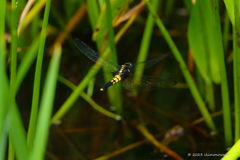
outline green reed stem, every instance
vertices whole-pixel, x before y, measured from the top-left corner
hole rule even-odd
[[[224,55],[224,49],[222,41],[221,30],[221,23],[219,13],[219,7],[218,0],[214,0],[213,3],[213,7],[215,12],[216,26],[216,30],[217,34],[216,34],[218,41],[217,40],[219,48],[223,48],[219,50],[220,52],[217,57],[218,57],[218,61],[220,70],[221,80],[221,89],[222,97],[223,115],[224,126],[225,142],[227,147],[229,147],[231,146],[233,142],[232,135],[232,130],[231,113],[229,97],[229,93],[227,77],[226,70]],[[228,22],[226,23],[229,23],[229,20],[227,20]],[[228,36],[227,39],[228,41]]]
[[[35,128],[37,119],[38,111],[39,100],[40,86],[41,77],[42,65],[44,50],[45,46],[45,42],[47,34],[47,28],[49,16],[51,1],[52,0],[47,0],[47,1],[44,14],[43,23],[40,39],[40,41],[37,59],[36,70],[35,69],[34,85],[33,92],[32,105],[30,119],[28,134],[27,139],[27,143],[30,148],[31,148],[33,144],[33,140],[35,132]]]
[[[0,9],[0,89],[1,87],[0,96],[0,138],[0,159],[5,159],[7,139],[6,123],[5,118],[6,120],[7,110],[8,106],[6,105],[7,103],[7,97],[6,93],[8,89],[8,85],[7,78],[6,69],[5,50],[5,36],[4,38],[5,30],[5,18],[6,6],[6,2],[5,0],[1,2]]]
[[[18,37],[17,33],[18,21],[18,13],[16,0],[12,0],[12,6],[11,4],[12,9],[11,14],[11,46],[11,71],[10,82],[10,86],[12,90],[13,92],[14,90],[16,79],[17,62],[17,41]],[[15,93],[13,93],[13,96],[15,96]]]
[[[224,51],[227,51],[229,44],[228,46],[229,42],[229,36],[230,26],[230,22],[229,18],[228,13],[229,12],[225,11],[224,19],[224,23],[223,27],[224,25],[223,30],[223,36],[222,40],[223,38],[223,43]]]
[[[238,0],[234,0],[234,7],[235,17],[234,22],[235,20],[235,26],[233,26],[233,55],[234,53],[233,57],[234,83],[234,90],[235,108],[235,141],[237,142],[240,138],[240,77],[240,41],[239,37],[240,31],[240,11],[239,9],[240,5],[240,1]]]
[[[12,36],[11,45],[11,66],[10,85],[11,93],[12,97],[15,97],[15,92],[14,94],[15,88],[16,79],[17,61],[17,41],[18,37],[17,35],[18,19],[18,15],[17,4],[16,0],[12,0],[11,5],[11,38]],[[9,137],[9,148],[8,160],[14,160],[14,152],[13,143],[10,135]]]

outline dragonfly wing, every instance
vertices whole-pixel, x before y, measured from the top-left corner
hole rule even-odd
[[[114,74],[113,72],[109,72],[103,71],[101,68],[95,76],[95,82],[99,87],[103,87],[106,83],[104,76],[104,75],[108,74],[106,75],[109,75],[112,79]],[[82,67],[80,70],[81,72],[84,76],[87,75],[88,72],[94,69],[87,67]]]
[[[101,57],[101,55],[100,55],[95,51],[79,39],[77,38],[73,38],[73,41],[75,45],[78,49],[79,50],[91,60],[97,63],[99,63],[98,61],[99,58],[103,59],[103,64],[100,63],[102,65],[108,68],[113,70],[117,70],[118,68],[118,64],[117,64],[112,60],[106,57]]]
[[[164,88],[171,87],[177,84],[178,83],[174,80],[170,78],[165,77],[153,76],[149,76],[145,75],[141,76],[137,76],[135,77],[139,78],[139,82],[138,82],[133,79],[133,75],[131,75],[122,82],[123,87],[127,89],[127,90],[134,91],[142,92],[145,91],[157,90],[161,88]]]
[[[144,68],[148,68],[154,65],[160,61],[168,55],[170,54],[168,53],[165,54],[160,56],[153,59],[147,61],[141,62],[134,64],[133,65],[133,70],[134,70],[136,66],[143,65],[144,65]]]

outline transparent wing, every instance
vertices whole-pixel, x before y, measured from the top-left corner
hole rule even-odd
[[[161,88],[165,88],[173,86],[177,84],[177,82],[176,81],[172,79],[167,77],[151,76],[146,75],[140,76],[135,76],[141,80],[137,83],[133,78],[133,74],[129,74],[131,75],[125,79],[122,83],[123,87],[128,90],[132,91],[136,91],[141,92],[146,91],[157,90]]]
[[[133,70],[135,70],[135,67],[141,65],[145,65],[144,69],[145,68],[148,68],[154,65],[164,58],[168,55],[170,54],[168,53],[165,54],[150,60],[146,61],[133,64]]]
[[[97,63],[100,63],[97,61],[99,57],[100,58],[101,58],[99,54],[83,42],[77,38],[73,38],[73,41],[77,48],[85,55],[91,60]],[[100,64],[106,67],[115,71],[118,69],[118,64],[116,63],[112,60],[106,57],[105,57],[101,59],[105,59],[104,60],[103,64]]]
[[[112,78],[109,79],[109,81],[114,77],[112,76],[116,73],[115,72],[111,72],[103,71],[101,68],[95,76],[95,82],[98,86],[103,87],[106,83],[104,76],[104,75],[108,74],[106,75],[110,75],[108,76]],[[93,70],[92,68],[86,67],[82,67],[80,70],[81,72],[84,76],[91,70]]]

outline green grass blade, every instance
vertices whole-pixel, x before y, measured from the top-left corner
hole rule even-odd
[[[213,7],[215,12],[216,26],[216,33],[217,38],[215,38],[217,43],[219,47],[218,61],[220,69],[221,83],[222,102],[223,110],[224,131],[225,135],[225,142],[227,147],[229,147],[232,145],[233,141],[232,136],[231,113],[229,96],[229,92],[227,76],[225,63],[224,54],[224,49],[222,41],[221,30],[221,24],[219,12],[219,7],[218,0],[214,0],[213,3]],[[226,23],[229,23],[229,20],[227,20],[228,22]]]
[[[188,30],[189,32],[188,36],[189,40],[189,44],[193,53],[195,62],[198,68],[198,69],[202,76],[206,84],[207,83],[211,83],[211,79],[209,76],[208,71],[209,73],[208,61],[209,61],[208,57],[206,53],[205,41],[204,41],[202,24],[200,20],[201,16],[200,17],[200,12],[198,6],[194,5],[192,8],[191,13]],[[196,32],[197,31],[199,32]],[[202,45],[199,45],[200,44]]]
[[[208,126],[211,130],[215,132],[217,131],[212,119],[207,109],[205,104],[202,99],[198,90],[195,84],[187,67],[180,53],[174,43],[166,29],[162,23],[160,19],[156,13],[155,13],[153,8],[151,4],[146,0],[144,0],[148,7],[154,18],[156,23],[160,30],[166,40],[176,59],[179,63],[184,76],[189,86],[189,88],[198,106],[200,111],[205,119]]]
[[[12,0],[12,4],[11,5],[12,9],[11,14],[11,71],[10,82],[10,86],[13,92],[14,90],[14,89],[16,81],[16,77],[17,63],[17,41],[18,37],[17,33],[18,21],[18,15],[17,4],[16,0]],[[15,95],[14,91],[13,94],[14,95]]]
[[[16,79],[17,61],[17,42],[18,38],[17,33],[18,19],[18,15],[17,4],[16,0],[12,0],[11,5],[11,60],[10,85],[11,93],[14,98],[15,96],[15,87]],[[8,160],[14,160],[14,152],[12,140],[10,135],[9,137],[9,145]]]
[[[50,10],[51,0],[47,0],[44,16],[42,30],[40,39],[40,43],[38,53],[36,68],[35,73],[34,84],[33,95],[31,112],[30,119],[28,134],[27,141],[29,142],[27,142],[30,148],[31,148],[34,134],[35,130],[36,123],[38,110],[39,97],[40,87],[41,74],[43,57],[45,45],[45,42],[47,34],[47,29],[49,14]]]
[[[234,90],[235,108],[235,141],[238,141],[240,138],[240,77],[240,41],[239,37],[240,33],[240,8],[240,4],[239,0],[234,0],[235,12],[235,17],[234,22],[235,20],[235,27],[233,24],[233,55],[233,59],[234,83]]]
[[[1,2],[0,9],[0,89],[1,87],[0,96],[0,139],[0,159],[5,159],[5,154],[7,143],[7,138],[8,128],[6,123],[7,109],[7,97],[6,93],[8,89],[8,82],[6,72],[5,50],[5,39],[4,35],[5,31],[5,17],[6,5],[6,1],[4,0],[5,1]]]
[[[212,81],[218,84],[220,83],[220,77],[219,72],[220,72],[218,60],[218,54],[221,52],[223,52],[223,48],[219,48],[216,39],[216,27],[215,20],[213,16],[213,11],[211,8],[211,2],[207,0],[201,0],[203,1],[197,1],[197,4],[195,4],[196,6],[199,2],[199,9],[202,21],[202,25],[204,30],[204,32],[203,32],[206,43],[207,53],[209,55],[209,59],[210,61],[208,63],[210,72]]]
[[[35,134],[32,152],[30,156],[30,160],[40,160],[44,159],[48,136],[49,127],[49,123],[52,112],[53,106],[56,87],[57,81],[57,77],[60,63],[61,53],[61,46],[60,44],[56,44],[55,43],[53,56],[50,62],[45,82],[43,90],[39,113],[38,122],[36,128],[36,134]],[[50,2],[49,0],[46,5],[50,5],[51,0]]]
[[[232,145],[232,147],[221,160],[235,160],[239,158],[240,152],[239,147],[240,149],[240,140],[238,140],[234,145],[233,147]]]
[[[109,31],[108,45],[109,43],[111,50],[111,55],[112,55],[116,56],[114,57],[116,60],[117,56],[116,58],[117,53],[116,48],[114,41],[114,32],[112,24],[112,14],[110,0],[105,0],[106,6],[106,15],[107,23],[107,27]]]
[[[230,26],[230,22],[229,18],[228,13],[226,10],[225,13],[224,18],[225,16],[224,20],[224,24],[223,27],[224,25],[223,30],[223,41],[224,51],[227,51],[229,44],[229,38]]]

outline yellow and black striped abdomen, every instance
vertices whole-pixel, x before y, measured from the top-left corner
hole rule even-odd
[[[113,79],[110,81],[114,84],[118,82],[121,81],[122,77],[121,79],[121,75],[117,74],[119,75],[115,75]]]
[[[116,74],[118,75],[115,75],[113,79],[103,86],[100,90],[101,91],[106,91],[108,88],[109,87],[112,85],[117,83],[121,81],[122,79],[121,75],[120,74]]]

